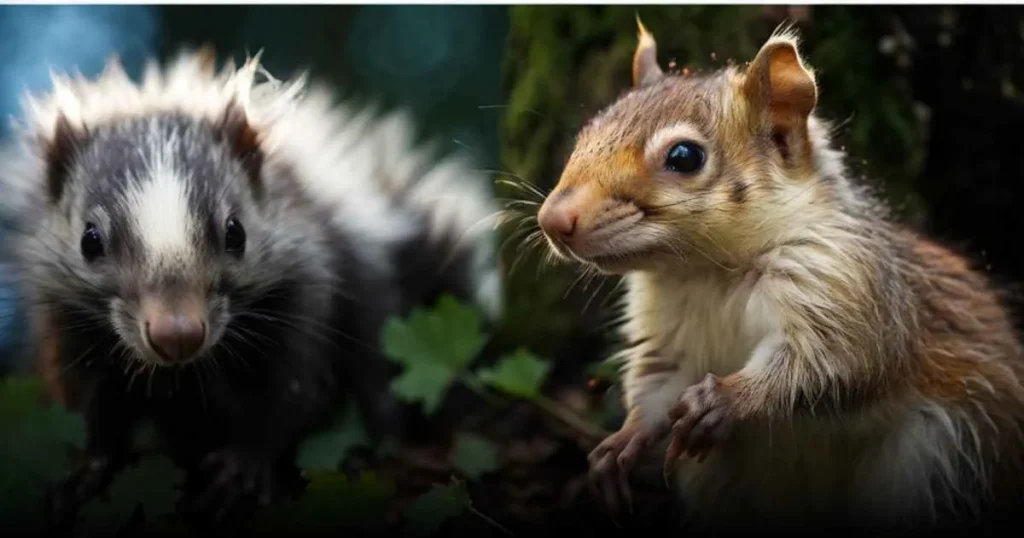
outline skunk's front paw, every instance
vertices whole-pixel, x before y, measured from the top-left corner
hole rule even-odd
[[[227,515],[244,506],[253,507],[265,507],[277,500],[277,480],[273,458],[261,455],[256,452],[235,448],[226,448],[211,453],[201,462],[201,468],[208,476],[207,485],[194,504],[194,508],[213,515],[216,522],[223,521]]]
[[[120,465],[111,458],[102,456],[94,456],[88,458],[73,471],[70,476],[50,487],[46,493],[44,509],[49,527],[53,529],[66,529],[74,524],[74,520],[81,507],[102,493],[110,484]]]

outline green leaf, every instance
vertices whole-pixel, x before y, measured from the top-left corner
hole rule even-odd
[[[621,362],[616,360],[607,360],[607,359],[592,363],[588,366],[587,371],[592,376],[601,380],[611,382],[617,380],[621,371]]]
[[[531,400],[540,396],[540,388],[550,369],[550,363],[538,358],[526,350],[521,349],[505,357],[493,368],[483,369],[477,373],[481,380],[509,394]]]
[[[427,414],[433,413],[438,408],[451,384],[464,369],[480,352],[486,341],[482,328],[482,316],[475,308],[462,304],[450,295],[444,295],[432,310],[415,308],[406,319],[392,318],[384,327],[382,335],[384,353],[390,359],[405,366],[404,372],[392,382],[391,389],[402,399],[409,402],[419,402]]]
[[[449,485],[434,485],[432,489],[417,498],[403,509],[403,515],[407,522],[406,531],[417,535],[426,535],[436,531],[444,522],[465,512],[470,507],[470,498],[464,484],[457,483]]]
[[[151,455],[140,460],[138,464],[125,470],[116,477],[108,491],[107,498],[98,498],[89,503],[84,510],[83,517],[86,528],[106,531],[123,526],[131,517],[137,506],[141,505],[146,521],[150,522],[174,512],[176,502],[180,493],[178,489],[183,477],[181,470],[167,457],[160,455]]]
[[[0,471],[0,498],[6,499],[0,508],[0,518],[11,528],[23,528],[27,525],[38,525],[42,523],[43,494],[50,483],[63,477],[70,469],[70,450],[84,446],[85,432],[84,422],[79,415],[66,411],[62,406],[41,404],[43,389],[42,382],[34,376],[12,376],[0,382],[0,459],[5,465]]]
[[[36,450],[42,446],[29,446],[26,441],[46,441],[42,445],[64,444],[79,447],[84,446],[85,434],[85,423],[78,414],[69,412],[58,405],[46,405],[41,402],[44,394],[41,380],[33,376],[8,377],[0,383],[0,423],[3,427],[4,432],[0,434],[12,439],[17,439],[23,454],[38,459],[40,455]],[[17,433],[29,434],[28,438],[22,436],[14,437],[11,428],[27,427],[25,431]],[[10,449],[14,447],[7,443],[3,448]],[[47,455],[53,455],[51,449]]]
[[[394,487],[390,482],[382,481],[374,473],[366,472],[354,480],[339,472],[319,471],[306,474],[310,482],[300,500],[271,508],[257,516],[254,527],[272,534],[292,534],[297,529],[308,528],[312,523],[319,528],[358,528],[366,530],[382,530],[387,524],[387,513],[395,493]]]
[[[467,477],[474,480],[498,468],[498,459],[497,448],[493,443],[475,434],[464,433],[457,435],[451,458],[454,465]]]
[[[349,450],[357,446],[364,445],[368,439],[360,417],[355,406],[349,404],[345,412],[334,426],[307,439],[300,447],[296,463],[305,471],[323,470],[337,470],[339,465],[345,458]]]
[[[427,364],[412,364],[407,366],[403,373],[392,381],[390,389],[403,400],[409,402],[420,402],[423,410],[428,415],[434,413],[439,407],[449,387],[455,376],[451,370],[442,366]]]

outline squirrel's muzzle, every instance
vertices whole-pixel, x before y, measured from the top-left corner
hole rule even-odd
[[[553,252],[560,257],[594,264],[607,268],[611,267],[608,260],[619,260],[628,255],[634,257],[650,246],[649,236],[636,233],[638,223],[643,219],[643,211],[627,197],[610,196],[603,190],[591,183],[556,188],[546,199],[537,214],[538,225],[548,240]]]
[[[574,233],[579,216],[579,206],[565,199],[572,195],[564,190],[548,198],[542,205],[538,213],[538,222],[543,232],[553,239],[563,242],[571,237]]]

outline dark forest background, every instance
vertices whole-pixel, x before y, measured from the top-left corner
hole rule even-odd
[[[425,132],[451,149],[468,148],[495,180],[511,178],[533,184],[543,193],[552,187],[581,123],[627,88],[638,13],[658,40],[660,62],[700,70],[748,60],[778,23],[796,22],[821,88],[819,111],[836,122],[855,172],[878,186],[903,218],[971,256],[998,282],[1012,292],[1024,278],[1022,187],[1024,157],[1018,132],[1024,120],[1024,11],[1016,6],[379,6],[103,6],[0,6],[0,114],[13,114],[22,87],[46,87],[48,64],[95,74],[108,54],[117,51],[132,70],[150,55],[165,57],[184,46],[212,43],[224,58],[262,49],[268,69],[281,76],[304,67],[336,85],[347,99],[412,108]],[[508,229],[500,261],[506,269],[506,315],[502,325],[486,336],[475,327],[449,327],[451,338],[484,339],[479,356],[460,358],[460,365],[510,399],[482,398],[479,387],[445,387],[420,444],[400,447],[368,447],[355,418],[308,446],[302,463],[313,478],[307,496],[294,507],[268,515],[267,525],[394,528],[413,532],[440,528],[502,533],[540,524],[568,524],[583,531],[609,527],[586,493],[586,453],[603,431],[615,430],[620,414],[614,382],[600,361],[615,342],[607,330],[615,296],[614,281],[579,282],[574,268],[542,265],[538,254],[523,251]],[[81,423],[42,403],[20,343],[24,331],[15,289],[0,285],[2,365],[12,373],[0,390],[0,501],[14,517],[35,518],[38,485],[62,473],[67,450],[81,444]],[[172,528],[174,470],[158,460],[123,479],[116,496],[90,514],[94,523]],[[656,469],[641,487],[638,520],[650,525],[666,515],[666,492]],[[522,191],[498,183],[497,197],[524,197]],[[429,314],[452,320],[457,316],[441,309]]]

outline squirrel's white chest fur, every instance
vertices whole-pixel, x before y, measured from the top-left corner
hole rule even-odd
[[[713,273],[679,280],[667,285],[651,281],[659,277],[642,274],[631,275],[628,305],[630,321],[627,330],[631,337],[647,337],[662,355],[693,375],[701,375],[708,372],[725,375],[739,369],[745,364],[760,341],[778,328],[773,312],[761,306],[756,293],[757,277],[752,274],[719,275]]]
[[[626,303],[628,321],[623,328],[630,342],[642,342],[630,352],[625,379],[627,403],[631,408],[635,404],[642,409],[667,410],[686,387],[698,381],[708,372],[723,376],[741,369],[751,358],[759,346],[768,349],[779,334],[780,326],[776,314],[761,301],[756,290],[758,285],[757,274],[724,274],[708,273],[687,278],[664,277],[645,273],[635,273],[628,276],[629,284]],[[652,364],[672,365],[679,370],[670,376],[642,376],[643,366]],[[653,424],[668,418],[660,413],[656,416],[646,415],[645,419]]]
[[[933,493],[926,486],[936,467],[932,457],[942,459],[947,450],[956,450],[942,425],[949,422],[946,411],[924,401],[902,401],[842,420],[831,418],[798,417],[783,424],[745,423],[735,425],[729,438],[700,463],[684,458],[677,469],[680,492],[689,506],[725,519],[752,514],[782,519],[795,508],[805,515],[820,510],[869,510],[878,515],[901,518],[926,506]],[[627,352],[624,379],[626,405],[650,425],[667,425],[667,412],[687,387],[699,381],[708,373],[724,376],[764,362],[784,337],[778,311],[765,299],[765,287],[773,285],[756,273],[718,273],[683,279],[635,273],[628,277],[626,338],[638,343]]]

